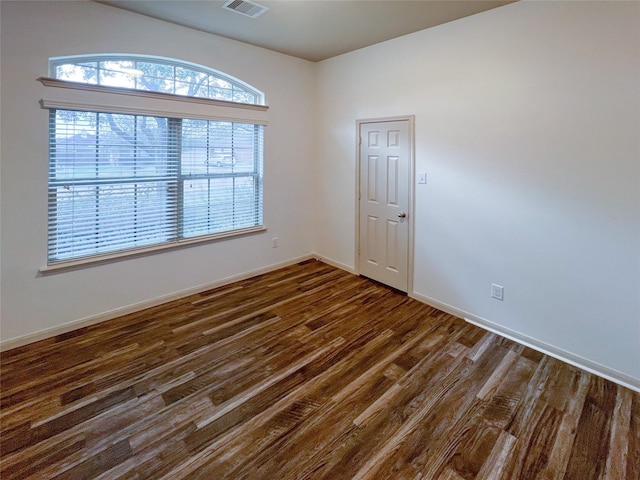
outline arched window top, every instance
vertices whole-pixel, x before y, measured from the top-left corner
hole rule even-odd
[[[264,95],[258,90],[231,76],[207,67],[187,62],[160,57],[136,55],[119,55],[114,54],[58,57],[50,59],[50,76],[59,80],[153,92],[158,92],[183,96],[204,98],[256,105],[264,105]]]

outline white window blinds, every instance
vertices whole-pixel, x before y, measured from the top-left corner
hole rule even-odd
[[[49,223],[48,256],[50,263],[133,249],[201,236],[218,234],[262,225],[262,126],[253,124],[65,110],[52,110],[50,116]]]
[[[182,202],[179,226],[180,237],[184,238],[217,233],[261,225],[262,200],[261,189],[262,165],[260,153],[262,149],[262,126],[251,124],[184,119],[181,124],[181,148],[179,196]]]

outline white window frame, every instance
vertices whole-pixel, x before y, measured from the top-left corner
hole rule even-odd
[[[46,77],[37,78],[45,86],[44,95],[40,102],[42,108],[49,110],[77,110],[90,112],[113,113],[154,116],[170,118],[206,120],[245,123],[266,126],[268,107],[264,104],[264,95],[254,88],[243,82],[211,69],[193,64],[157,57],[118,55],[100,56],[60,57],[51,60],[51,72],[62,60],[117,58],[123,60],[143,58],[147,61],[170,62],[175,65],[184,65],[204,71],[223,79],[232,80],[256,93],[256,101],[261,104],[240,103],[223,100],[199,97],[189,97],[181,95],[76,82]],[[50,262],[40,270],[44,273],[75,268],[108,262],[134,256],[144,255],[160,251],[232,237],[265,231],[266,228],[261,220],[260,225],[212,234],[180,239],[170,242],[66,260]],[[262,219],[262,168],[259,172],[260,194],[258,208]]]

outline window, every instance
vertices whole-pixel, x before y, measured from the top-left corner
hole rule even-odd
[[[101,55],[86,57],[65,57],[50,59],[50,74],[56,79],[91,84],[179,95],[190,97],[207,98],[249,104],[261,104],[264,96],[258,91],[240,81],[222,73],[197,65],[154,57],[136,56],[121,56]]]
[[[48,217],[48,263],[52,265],[197,241],[262,229],[262,172],[264,119],[259,114],[267,109],[257,104],[263,100],[262,94],[239,81],[203,67],[147,57],[79,57],[51,60],[51,72],[57,79],[40,79],[46,86],[55,87],[56,98],[43,100],[42,105],[50,110]],[[133,101],[125,95],[138,97]]]

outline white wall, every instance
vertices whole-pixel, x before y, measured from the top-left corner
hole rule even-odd
[[[349,266],[355,266],[355,119],[416,114],[416,170],[428,172],[428,185],[416,185],[414,295],[451,308],[546,344],[640,384],[640,2],[520,2],[321,62],[319,68],[320,161],[318,170],[318,253]],[[491,282],[505,286],[504,302],[490,299]]]
[[[308,186],[312,164],[308,159],[315,146],[313,121],[315,86],[315,64],[91,2],[18,2],[2,1],[1,5],[2,119],[1,145],[2,165],[2,341],[9,340],[124,307],[309,254],[313,249],[309,210],[311,197]],[[265,133],[265,223],[269,232],[69,272],[43,276],[38,275],[39,268],[46,265],[47,112],[38,107],[44,88],[35,78],[48,75],[48,57],[89,53],[138,53],[176,58],[215,68],[245,81],[266,93],[270,122]],[[280,247],[272,250],[270,238],[280,237]]]

